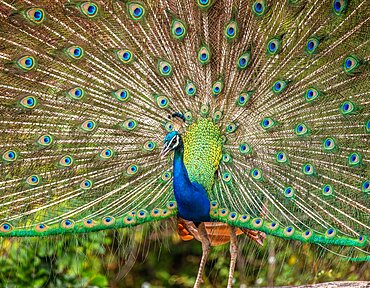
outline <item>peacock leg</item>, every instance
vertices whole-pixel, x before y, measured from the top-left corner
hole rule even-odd
[[[232,287],[233,278],[236,262],[237,255],[238,251],[237,242],[236,228],[232,226],[231,228],[230,237],[230,250],[231,258],[229,272],[228,283],[227,287],[230,288]]]
[[[204,269],[210,250],[210,241],[207,235],[207,232],[204,223],[201,223],[198,228],[200,241],[202,245],[202,256],[199,268],[198,273],[194,286],[194,288],[199,288],[201,283],[203,282],[202,278]]]

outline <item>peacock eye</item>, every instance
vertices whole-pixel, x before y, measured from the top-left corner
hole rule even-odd
[[[319,97],[321,93],[316,89],[312,87],[310,88],[305,91],[305,95],[304,96],[306,101],[309,103],[315,100]]]
[[[130,97],[131,96],[129,91],[125,89],[119,89],[117,90],[112,92],[113,97],[117,99],[117,100],[121,102],[125,102],[129,101]]]
[[[64,156],[59,160],[59,164],[63,167],[68,167],[72,166],[72,165],[74,162],[73,158],[71,156],[67,155],[65,156]]]
[[[222,176],[222,180],[227,183],[231,182],[232,179],[232,175],[228,172],[224,171],[226,172],[223,172]]]
[[[323,149],[326,151],[332,151],[336,149],[337,147],[335,139],[331,137],[326,138],[323,142]]]
[[[279,53],[281,49],[281,42],[280,38],[276,37],[268,41],[267,46],[267,51],[268,55],[275,55]]]
[[[161,178],[162,181],[166,182],[171,179],[172,175],[173,174],[169,171],[166,171],[162,173]]]
[[[247,68],[250,63],[250,51],[247,51],[240,55],[237,61],[237,65],[238,69],[242,70]]]
[[[24,15],[27,19],[36,24],[41,24],[45,19],[45,14],[44,9],[40,8],[28,8],[24,13]]]
[[[351,115],[355,115],[357,111],[357,106],[352,101],[346,100],[348,101],[344,101],[340,106],[340,113],[344,116]]]
[[[82,2],[79,6],[80,11],[86,16],[89,18],[93,18],[97,16],[98,14],[99,9],[97,5],[93,2],[87,1],[89,2]]]
[[[128,174],[129,175],[133,175],[137,173],[139,169],[139,167],[138,166],[133,164],[133,165],[128,166],[126,170]]]
[[[67,56],[72,59],[76,60],[81,59],[84,55],[84,51],[82,47],[74,45],[69,47],[64,50]]]
[[[265,117],[260,123],[261,127],[265,130],[267,131],[271,129],[272,128],[277,125],[277,122],[273,119],[270,117]]]
[[[85,91],[80,87],[76,87],[71,89],[66,92],[68,96],[69,97],[74,100],[79,100],[83,98],[85,94]]]
[[[37,143],[42,146],[46,147],[51,145],[53,142],[53,137],[51,135],[47,134],[43,135],[42,135],[37,139]]]
[[[333,10],[335,15],[340,16],[344,11],[346,9],[348,0],[334,0],[332,6],[333,4]]]
[[[174,19],[171,24],[171,33],[173,38],[177,40],[181,40],[185,37],[186,33],[186,28],[183,22],[177,19]]]
[[[226,132],[228,133],[232,133],[236,131],[238,127],[237,126],[236,124],[231,122],[232,123],[228,123],[226,127]]]
[[[9,150],[5,152],[2,155],[2,159],[6,162],[13,162],[17,160],[18,158],[18,153],[14,150]]]
[[[287,81],[283,80],[277,80],[273,85],[272,87],[272,91],[276,94],[278,94],[282,92],[286,89],[287,85]]]
[[[239,152],[242,154],[250,154],[252,153],[252,149],[250,145],[247,143],[241,143],[239,146]]]
[[[93,184],[93,182],[91,180],[87,179],[83,180],[80,184],[80,188],[84,190],[87,190],[92,188]]]
[[[305,175],[310,176],[316,175],[315,174],[315,169],[313,165],[309,163],[307,163],[302,166],[302,171]]]
[[[88,120],[84,121],[81,125],[82,130],[86,131],[87,132],[93,131],[96,127],[96,122],[92,120]]]
[[[198,51],[198,55],[197,58],[199,63],[203,65],[205,65],[209,63],[210,62],[211,54],[209,48],[207,46],[203,45],[203,47],[202,45]]]
[[[186,83],[185,88],[185,93],[189,96],[195,96],[196,92],[196,87],[194,83],[192,81],[188,80]]]
[[[26,108],[28,110],[34,109],[38,103],[36,97],[32,96],[25,96],[27,97],[23,97],[20,101],[19,99],[19,103],[22,108]]]
[[[13,227],[10,223],[1,223],[0,226],[0,232],[4,232],[7,233],[11,231],[12,231]]]
[[[349,56],[347,57],[346,57],[343,63],[343,68],[346,73],[350,75],[351,75],[356,71],[360,64],[359,60],[354,56]]]
[[[317,52],[320,41],[319,40],[317,37],[312,37],[308,39],[305,50],[308,54],[315,54]]]
[[[370,119],[366,121],[365,124],[365,131],[368,133],[370,133]]]
[[[157,66],[158,71],[160,75],[166,77],[171,76],[172,72],[172,65],[168,62],[163,60],[159,60]]]
[[[126,49],[123,49],[115,51],[116,56],[118,59],[120,61],[125,64],[130,64],[133,60],[134,59],[133,54],[130,50]]]
[[[212,0],[197,0],[197,4],[199,7],[200,8],[204,10],[206,10],[211,7],[212,3]]]
[[[266,5],[265,0],[257,0],[259,1],[255,1],[252,5],[252,9],[253,13],[257,16],[263,16],[266,12],[267,9]]]
[[[172,122],[168,122],[165,124],[165,128],[167,132],[169,132],[173,131],[173,129],[174,127]]]
[[[127,131],[131,131],[135,129],[137,126],[137,121],[133,119],[128,119],[122,123],[122,128]]]
[[[27,55],[20,58],[16,61],[18,67],[27,72],[28,71],[32,70],[36,65],[36,62],[34,57],[29,55]]]
[[[252,168],[250,172],[250,176],[255,180],[262,180],[263,176],[262,178],[262,170],[258,168]]]
[[[40,182],[40,177],[37,175],[32,175],[28,177],[27,176],[26,182],[28,185],[33,186],[37,186]]]
[[[156,103],[158,107],[164,109],[164,108],[168,108],[169,106],[169,101],[168,97],[164,96],[156,96]]]
[[[232,20],[225,26],[224,34],[227,40],[232,40],[236,38],[238,34],[238,26],[236,21]]]
[[[276,153],[276,161],[281,164],[285,164],[289,162],[287,154],[283,151],[280,151]]]
[[[251,92],[247,92],[243,91],[238,97],[236,101],[236,104],[240,107],[245,107],[247,105],[251,98],[252,93]]]
[[[359,167],[357,166],[361,165],[362,160],[362,156],[361,154],[357,152],[352,152],[354,153],[349,154],[348,159],[348,165],[351,167]]]
[[[212,92],[213,96],[217,96],[222,92],[224,85],[223,81],[221,80],[217,80],[219,81],[214,82],[212,88]]]
[[[187,122],[191,123],[193,119],[193,116],[191,111],[188,111],[184,113],[184,116]]]
[[[99,154],[100,159],[105,160],[112,158],[113,154],[113,150],[109,148],[106,148],[102,150]]]
[[[303,123],[298,123],[295,127],[294,129],[294,133],[298,136],[305,136],[309,135],[310,131],[307,125]]]
[[[153,151],[157,146],[155,142],[151,141],[146,141],[148,142],[145,142],[143,146],[144,150],[149,151]]]
[[[295,193],[295,191],[293,187],[289,186],[288,186],[284,188],[284,195],[286,198],[290,198],[294,197]]]
[[[370,181],[368,180],[366,181],[364,181],[361,186],[361,188],[362,192],[366,193],[370,193]]]
[[[145,7],[141,4],[136,2],[128,2],[127,5],[129,15],[131,19],[137,21],[142,20],[145,15],[146,11]]]

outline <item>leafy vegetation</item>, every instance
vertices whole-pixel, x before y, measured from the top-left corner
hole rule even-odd
[[[144,287],[192,287],[194,282],[201,254],[201,245],[195,240],[183,243],[169,226],[161,229],[145,229],[122,230],[109,233],[98,233],[76,236],[64,236],[41,239],[2,239],[0,243],[0,287]],[[293,285],[340,280],[363,280],[370,279],[370,267],[369,263],[344,261],[332,253],[327,253],[323,248],[295,242],[288,242],[270,237],[261,249],[244,237],[239,237],[239,246],[244,248],[239,256],[235,276],[235,287]],[[229,261],[228,245],[212,248],[204,279],[204,287],[226,287]],[[340,249],[337,253],[347,253],[351,251]]]

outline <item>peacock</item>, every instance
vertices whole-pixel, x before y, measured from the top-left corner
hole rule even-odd
[[[231,257],[228,286],[232,286],[239,239],[243,233],[260,246],[268,236],[320,245],[330,252],[336,246],[345,247],[337,257],[355,261],[369,261],[370,207],[370,80],[368,68],[370,41],[369,2],[357,0],[158,0],[122,0],[104,1],[54,0],[0,1],[0,237],[47,237],[53,235],[92,233],[102,230],[124,228],[161,221],[176,221],[178,233],[183,240],[196,239],[201,242],[203,253],[194,287],[200,287],[205,264],[211,247],[230,242]]]

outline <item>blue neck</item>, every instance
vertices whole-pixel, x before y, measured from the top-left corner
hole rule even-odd
[[[210,203],[207,192],[202,185],[195,182],[191,182],[189,178],[188,173],[184,164],[183,157],[183,148],[181,144],[180,146],[175,149],[174,161],[173,162],[174,179],[173,183],[174,189],[174,193],[178,206],[179,216],[187,220],[195,222],[203,222],[210,221],[209,213],[210,211]]]

